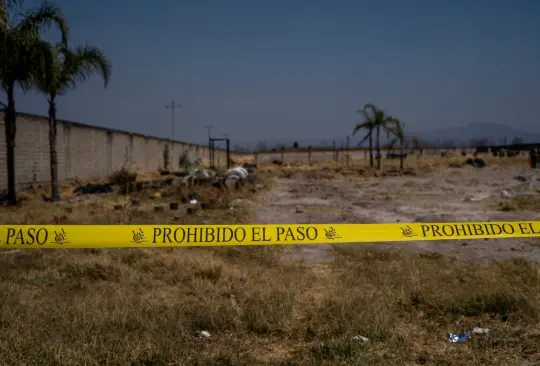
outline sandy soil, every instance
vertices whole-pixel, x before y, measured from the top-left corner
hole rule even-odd
[[[540,212],[516,211],[503,212],[495,205],[504,195],[516,196],[530,194],[538,195],[540,187],[540,174],[532,169],[490,166],[481,170],[470,167],[444,169],[426,176],[406,176],[367,178],[336,175],[335,179],[311,179],[300,173],[287,178],[278,178],[275,187],[256,203],[254,221],[261,223],[347,223],[497,221],[540,220]],[[465,241],[430,241],[399,243],[355,244],[356,245],[375,245],[387,247],[403,247],[411,250],[436,252],[461,258],[480,260],[501,259],[520,256],[540,263],[540,241],[533,239],[490,239]],[[290,251],[289,256],[311,262],[319,262],[330,259],[330,245],[300,245]],[[526,179],[515,179],[519,176]]]

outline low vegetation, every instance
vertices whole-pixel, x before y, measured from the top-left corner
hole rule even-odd
[[[538,212],[540,209],[540,196],[535,196],[529,195],[527,196],[518,196],[504,199],[498,202],[498,208],[502,211],[531,211]]]
[[[498,263],[484,264],[461,262],[436,255],[411,255],[363,247],[335,247],[336,260],[328,265],[307,265],[280,260],[281,249],[276,247],[256,247],[201,249],[18,251],[0,253],[0,290],[4,295],[0,301],[1,320],[0,337],[5,342],[0,349],[0,358],[7,364],[124,364],[145,365],[206,364],[239,365],[273,364],[278,365],[425,364],[512,365],[523,359],[539,360],[540,281],[538,267],[520,259]],[[476,336],[467,344],[451,344],[445,333],[469,330],[474,327],[490,328],[489,334]],[[202,336],[201,331],[209,332],[209,337]],[[359,336],[369,338],[366,343]]]

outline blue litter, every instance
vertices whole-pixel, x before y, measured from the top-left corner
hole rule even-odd
[[[459,343],[467,341],[470,339],[468,332],[463,332],[459,334],[449,333],[448,336],[448,340],[453,343]]]

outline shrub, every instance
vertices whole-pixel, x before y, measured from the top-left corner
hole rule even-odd
[[[114,172],[110,175],[109,179],[110,183],[114,185],[119,185],[121,194],[125,194],[133,190],[135,181],[137,177],[137,173],[132,171],[125,167],[122,167],[121,169]]]
[[[167,170],[169,166],[169,145],[165,145],[163,153],[164,167],[165,170]]]
[[[192,168],[194,164],[190,161],[188,151],[185,151],[180,155],[179,160],[179,168],[186,170],[186,171],[191,169]]]

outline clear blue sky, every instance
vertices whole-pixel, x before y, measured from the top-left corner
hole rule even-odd
[[[233,140],[256,141],[266,138],[332,138],[349,134],[357,118],[355,111],[366,103],[373,103],[398,117],[412,129],[444,127],[476,121],[505,123],[522,129],[540,132],[537,106],[540,100],[540,0],[431,0],[326,1],[198,0],[161,0],[157,1],[97,0],[89,1],[57,0],[69,20],[73,44],[92,43],[102,48],[114,64],[110,87],[105,90],[100,80],[95,78],[59,100],[58,111],[59,118],[166,137],[170,137],[171,117],[165,106],[172,98],[184,106],[177,112],[176,139],[202,142],[206,136],[205,124],[212,124],[216,134],[229,134]],[[44,96],[18,94],[18,110],[42,114],[47,110]]]

